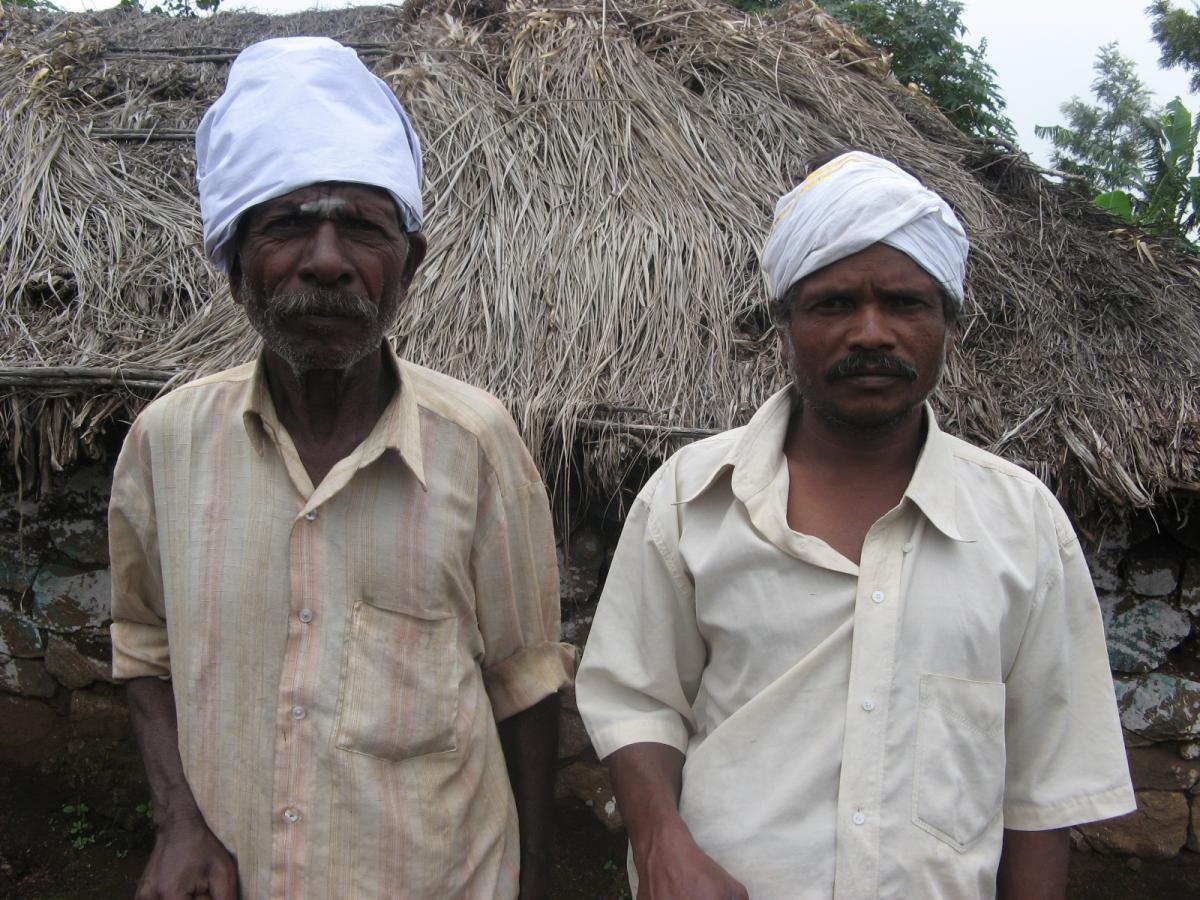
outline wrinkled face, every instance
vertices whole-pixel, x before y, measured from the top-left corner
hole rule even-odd
[[[309,186],[260,204],[247,212],[231,277],[232,293],[269,349],[287,362],[296,373],[321,369],[346,369],[379,349],[385,333],[394,325],[403,297],[424,252],[424,238],[403,232],[394,202],[386,190],[357,184],[325,183]]]
[[[885,429],[907,418],[936,387],[951,339],[938,283],[905,253],[881,244],[876,244],[806,276],[789,290],[790,318],[785,327],[784,350],[804,405],[833,425],[861,430]]]

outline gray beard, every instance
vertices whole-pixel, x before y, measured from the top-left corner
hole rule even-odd
[[[384,297],[378,309],[365,297],[349,292],[328,289],[288,292],[266,298],[243,274],[240,289],[248,320],[262,338],[266,347],[284,360],[298,377],[304,373],[317,370],[345,371],[378,350],[385,335],[396,321],[400,299],[394,293]],[[335,315],[354,320],[361,325],[361,339],[338,347],[322,346],[315,349],[289,334],[281,325],[289,319],[306,315]]]

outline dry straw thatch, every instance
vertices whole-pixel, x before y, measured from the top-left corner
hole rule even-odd
[[[937,402],[947,427],[1038,472],[1080,519],[1154,504],[1171,491],[1200,488],[1197,269],[1161,246],[1122,231],[1008,150],[968,142],[923,99],[895,82],[880,59],[806,0],[761,19],[706,0],[515,1],[504,7],[431,0],[425,4],[277,17],[225,13],[195,21],[115,11],[91,16],[0,12],[0,309],[5,354],[0,388],[5,450],[26,486],[102,447],[105,428],[129,419],[163,382],[249,359],[255,343],[221,280],[201,258],[190,135],[205,107],[220,93],[232,54],[252,41],[282,34],[321,33],[355,45],[409,107],[426,142],[429,254],[397,331],[407,356],[487,388],[506,401],[547,470],[581,473],[584,484],[611,493],[639,454],[659,454],[694,435],[740,423],[782,381],[756,261],[775,197],[799,179],[804,158],[838,145],[861,145],[901,161],[954,203],[974,242],[965,330]]]

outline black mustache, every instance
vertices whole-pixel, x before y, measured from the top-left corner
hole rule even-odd
[[[826,379],[832,381],[863,375],[897,375],[911,381],[916,379],[917,373],[914,367],[905,361],[887,354],[866,354],[859,353],[846,356],[833,365],[827,372]]]
[[[284,319],[303,316],[333,316],[369,322],[375,313],[375,308],[367,298],[350,292],[318,289],[318,290],[291,292],[277,295],[270,300],[270,310],[272,315],[278,319]]]

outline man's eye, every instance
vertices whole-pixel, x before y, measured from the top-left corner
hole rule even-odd
[[[381,227],[376,223],[365,219],[348,219],[341,222],[341,227],[350,233],[367,234],[377,234],[382,231]]]
[[[293,230],[301,226],[301,217],[293,214],[279,216],[271,219],[266,222],[263,229],[270,232],[276,231]]]
[[[842,296],[836,295],[819,299],[813,304],[813,308],[817,310],[841,310],[849,307],[850,303],[849,299]]]

